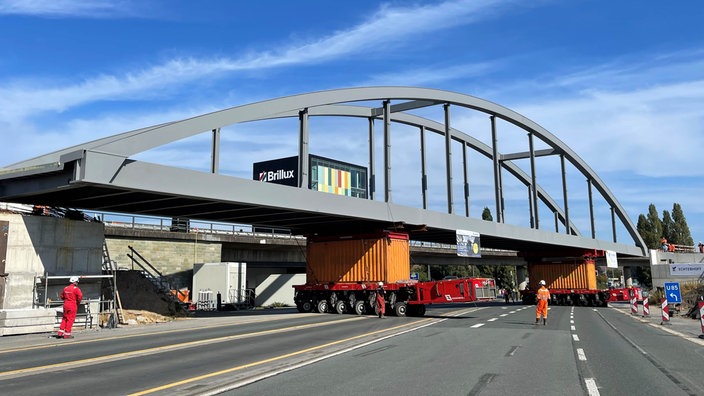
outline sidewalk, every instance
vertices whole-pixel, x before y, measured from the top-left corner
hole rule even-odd
[[[660,307],[656,307],[650,306],[650,315],[644,318],[642,302],[638,306],[638,314],[631,313],[631,307],[629,302],[610,302],[609,307],[619,311],[626,315],[630,316],[634,319],[648,324],[661,329],[671,334],[679,336],[704,347],[704,339],[699,336],[704,337],[700,320],[691,319],[686,317],[678,316],[670,316],[670,321],[664,324],[662,320],[662,315]]]

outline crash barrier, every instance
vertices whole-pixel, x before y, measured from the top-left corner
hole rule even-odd
[[[703,338],[704,340],[704,301],[698,301],[698,305],[700,318],[700,322],[702,331],[702,334],[699,335],[699,338]]]
[[[662,300],[661,298],[661,306],[662,318],[661,325],[670,324],[669,321],[670,320],[668,304],[667,299],[663,298]]]
[[[638,300],[634,293],[630,299],[631,312],[633,315],[637,315],[638,313]]]
[[[643,316],[646,317],[650,315],[649,309],[649,305],[648,298],[644,298],[643,303]]]

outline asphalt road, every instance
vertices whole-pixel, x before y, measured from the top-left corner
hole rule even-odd
[[[462,305],[431,306],[424,318],[408,318],[321,314],[302,314],[291,311],[256,312],[219,317],[191,319],[164,324],[77,333],[74,340],[53,340],[44,335],[13,336],[0,338],[0,388],[3,395],[86,394],[112,395],[143,394],[195,395],[200,394],[257,395],[373,394],[378,395],[598,395],[704,395],[704,346],[637,320],[615,308],[551,307],[547,326],[534,325],[534,306],[485,303]]]

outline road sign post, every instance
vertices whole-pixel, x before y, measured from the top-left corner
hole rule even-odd
[[[664,284],[665,294],[668,304],[678,304],[682,302],[680,287],[679,282],[666,282]]]

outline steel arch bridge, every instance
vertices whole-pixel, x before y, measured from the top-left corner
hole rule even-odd
[[[97,211],[186,218],[288,228],[298,234],[337,232],[361,232],[384,228],[403,228],[412,232],[411,239],[453,244],[458,229],[480,232],[483,247],[531,252],[562,251],[569,248],[611,250],[623,256],[648,256],[647,247],[618,201],[601,179],[574,151],[537,123],[505,107],[473,96],[441,90],[411,87],[364,87],[315,92],[273,99],[226,109],[183,120],[143,128],[88,142],[7,166],[0,171],[0,201],[59,206]],[[306,182],[310,171],[308,160],[310,139],[309,117],[354,117],[368,120],[369,146],[370,200],[311,191]],[[284,118],[298,119],[298,189],[219,173],[220,138],[224,128],[236,124]],[[495,222],[484,220],[454,213],[452,146],[458,143],[462,145],[466,209],[470,203],[467,185],[467,150],[471,149],[490,160],[493,166]],[[418,208],[393,203],[391,186],[391,129],[394,124],[403,124],[419,129],[421,138],[422,207]],[[212,135],[210,173],[135,160],[134,155],[203,133]],[[447,213],[427,210],[426,158],[425,132],[437,133],[444,138],[444,152]],[[571,221],[565,174],[566,162],[570,164],[586,178],[589,198],[590,232],[585,236]],[[522,227],[505,223],[504,178],[508,174],[527,188],[530,226]],[[489,116],[493,144],[488,145],[452,126],[450,110],[454,108],[464,108]],[[536,158],[557,155],[561,163],[562,206],[539,185],[535,169]],[[526,152],[500,153],[497,142],[497,119],[510,123],[527,133],[529,146]],[[592,195],[595,189],[610,207],[612,240],[598,240],[596,236]],[[383,197],[374,198],[375,172],[374,126],[376,122],[383,124]],[[411,111],[434,107],[442,108],[444,123],[415,115]],[[555,221],[555,229],[548,230],[540,227],[539,201],[547,207]],[[618,222],[629,233],[629,242],[617,242],[616,229]],[[529,159],[531,172],[526,173],[514,161]],[[548,149],[534,149],[536,139]],[[565,229],[559,232],[558,222]]]

